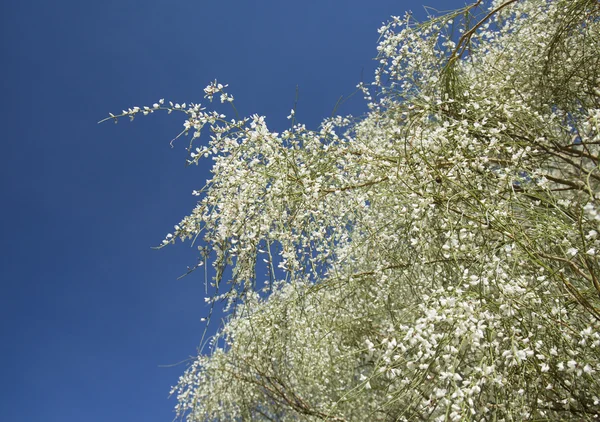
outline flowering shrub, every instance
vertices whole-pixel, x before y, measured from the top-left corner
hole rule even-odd
[[[198,194],[200,202],[163,242],[200,237],[213,252],[217,286],[227,274],[232,289],[208,300],[228,300],[230,316],[213,340],[211,354],[200,354],[172,390],[180,400],[175,411],[186,420],[474,421],[553,420],[600,420],[600,171],[600,6],[596,0],[495,0],[485,6],[480,1],[461,10],[417,24],[410,15],[394,18],[380,29],[379,64],[372,87],[360,86],[369,102],[369,112],[360,119],[340,116],[324,120],[318,130],[309,130],[291,115],[292,127],[281,134],[269,130],[262,116],[231,120],[198,104],[155,104],[151,107],[131,108],[113,119],[163,110],[185,113],[184,133],[190,133],[193,142],[208,130],[207,142],[190,144],[190,164],[210,157],[213,162],[212,178]],[[215,81],[205,89],[206,99],[234,103],[225,86]],[[255,263],[265,260],[271,274],[262,293]]]

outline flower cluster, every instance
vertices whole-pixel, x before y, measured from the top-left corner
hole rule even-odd
[[[372,87],[359,86],[369,102],[369,112],[361,118],[339,116],[325,120],[317,130],[309,130],[290,113],[291,128],[281,133],[271,131],[262,115],[230,120],[193,103],[134,107],[111,119],[163,110],[185,112],[184,132],[200,139],[203,130],[211,133],[206,141],[190,147],[190,164],[212,159],[212,177],[200,191],[198,204],[163,242],[200,238],[214,255],[215,287],[227,278],[233,290],[207,300],[227,299],[231,314],[212,342],[212,352],[199,355],[174,388],[178,415],[190,421],[211,420],[380,420],[417,421],[599,420],[600,416],[600,236],[600,69],[600,8],[596,0],[497,0],[484,7],[478,3],[419,24],[411,16],[395,17],[380,29],[379,64]],[[222,102],[234,101],[215,80],[205,90],[207,100],[219,94]],[[257,262],[266,262],[270,273],[266,281],[257,276]]]

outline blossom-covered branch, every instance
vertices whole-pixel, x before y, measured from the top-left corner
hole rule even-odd
[[[338,116],[324,120],[319,128],[309,131],[291,112],[292,126],[281,134],[270,130],[263,115],[232,119],[197,104],[158,104],[127,109],[110,120],[163,110],[186,114],[182,134],[191,133],[189,164],[212,159],[212,178],[197,192],[199,203],[163,242],[198,238],[213,252],[217,286],[226,276],[232,290],[214,299],[229,299],[230,315],[213,340],[210,354],[200,353],[172,391],[178,396],[177,414],[189,421],[216,420],[446,421],[593,420],[600,418],[600,172],[600,7],[597,0],[479,1],[463,9],[419,23],[412,16],[394,17],[380,29],[379,64],[371,87],[360,84],[370,111],[360,118]],[[204,90],[209,101],[217,94],[223,103],[234,105],[226,85],[214,81]],[[255,268],[262,259],[269,265],[269,275],[262,278]]]

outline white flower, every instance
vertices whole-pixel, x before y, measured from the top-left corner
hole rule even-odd
[[[598,85],[595,66],[600,57],[594,41],[600,38],[600,11],[578,2],[521,0],[517,2],[492,0],[484,22],[462,39],[446,34],[445,21],[465,22],[465,14],[457,13],[417,24],[411,16],[394,19],[380,28],[379,66],[372,85],[359,84],[369,106],[364,117],[328,117],[314,130],[296,121],[294,109],[288,116],[293,125],[280,135],[267,129],[265,116],[235,117],[180,102],[130,108],[108,119],[175,110],[185,114],[183,133],[191,132],[188,163],[211,165],[211,179],[194,193],[198,203],[163,241],[164,245],[186,239],[200,247],[199,261],[207,268],[206,305],[225,313],[206,349],[200,352],[173,391],[178,397],[177,415],[190,420],[240,420],[246,418],[298,419],[298,397],[307,416],[324,415],[333,420],[372,420],[374,408],[420,412],[431,420],[488,420],[498,418],[559,420],[564,414],[553,409],[563,405],[578,413],[595,387],[600,335],[586,308],[573,309],[573,298],[564,289],[564,281],[581,282],[572,265],[591,271],[597,255],[600,190],[594,183],[600,116],[591,86]],[[206,99],[234,100],[216,79],[203,89]],[[500,389],[493,407],[486,399]]]

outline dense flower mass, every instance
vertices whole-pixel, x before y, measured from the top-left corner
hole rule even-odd
[[[231,315],[212,342],[211,354],[200,354],[172,390],[178,396],[177,414],[189,421],[219,420],[440,421],[600,420],[600,104],[600,5],[597,0],[497,0],[418,23],[411,16],[395,17],[380,29],[379,64],[372,87],[360,86],[369,102],[369,112],[360,119],[340,116],[324,120],[318,130],[309,130],[291,113],[292,128],[274,134],[261,116],[230,120],[197,104],[163,104],[127,110],[113,119],[164,110],[185,112],[184,132],[200,139],[202,130],[210,132],[208,141],[191,145],[190,164],[211,157],[213,178],[197,193],[200,202],[163,242],[200,237],[213,253],[217,284],[227,277],[232,290],[209,300],[228,299]],[[234,100],[216,80],[205,89],[207,99]],[[267,281],[256,275],[256,263],[265,261],[271,274]]]

